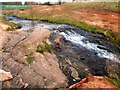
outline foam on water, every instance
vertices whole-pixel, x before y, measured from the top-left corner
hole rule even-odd
[[[89,39],[87,39],[83,36],[81,36],[81,35],[76,33],[73,31],[66,31],[66,33],[62,32],[60,34],[64,36],[66,40],[70,41],[76,45],[80,47],[83,47],[91,51],[96,52],[98,56],[102,58],[106,58],[114,61],[118,63],[120,63],[120,61],[115,54],[112,53],[107,51],[107,50],[102,49],[98,48],[98,46],[103,47],[104,47],[104,46],[93,43],[91,43],[87,40]]]

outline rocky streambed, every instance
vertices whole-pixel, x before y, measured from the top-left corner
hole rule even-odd
[[[37,86],[38,87],[56,87],[58,88],[63,87],[67,87],[79,81],[89,75],[104,76],[109,76],[119,78],[120,74],[120,52],[118,49],[109,39],[102,35],[98,34],[94,34],[80,29],[72,26],[62,24],[62,25],[46,23],[36,21],[24,20],[15,17],[9,16],[5,18],[11,22],[18,23],[22,25],[20,32],[16,31],[8,34],[5,36],[9,36],[5,40],[3,48],[4,49],[3,56],[3,68],[8,71],[8,70],[13,74],[14,78],[8,86],[14,85],[20,87],[26,85],[33,87]],[[35,49],[37,45],[41,44],[46,38],[49,38],[50,43],[52,47],[52,54],[47,53],[47,52],[43,54],[37,53]],[[25,60],[25,56],[31,53],[35,58],[35,60],[30,66],[26,64]],[[5,86],[10,83],[5,82],[4,84]],[[29,30],[33,30],[32,32]]]
[[[67,26],[63,28],[62,27],[59,33],[59,35],[54,34],[50,39],[53,43],[54,52],[55,52],[59,59],[59,61],[61,68],[64,73],[68,78],[69,82],[69,84],[72,84],[84,78],[89,75],[102,76],[108,76],[119,77],[120,75],[120,69],[119,71],[120,63],[120,59],[119,57],[120,53],[118,49],[111,43],[109,39],[108,39],[102,35],[97,34],[93,34],[89,32],[84,31],[73,27]]]

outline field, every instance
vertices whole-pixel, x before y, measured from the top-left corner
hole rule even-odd
[[[94,9],[92,10],[104,11],[102,10],[106,11],[110,11],[111,13],[111,11],[116,12],[120,12],[119,5],[119,3],[115,2],[91,2],[93,3],[89,2],[85,2],[87,3],[81,2],[83,3],[74,3],[70,4],[72,3],[66,5],[68,5],[74,7],[70,9],[76,10],[81,8],[82,9],[92,9],[90,10]]]
[[[1,5],[0,8],[1,6],[0,10],[26,10],[30,8],[32,6],[22,5]]]

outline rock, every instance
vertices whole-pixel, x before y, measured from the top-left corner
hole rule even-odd
[[[21,32],[16,31],[10,32],[4,32],[9,34],[8,35],[4,34],[11,39],[9,42],[5,41],[8,43],[4,43],[4,47],[8,48],[14,46],[14,48],[10,49],[10,52],[7,52],[10,54],[9,58],[7,54],[6,56],[4,51],[3,53],[4,57],[3,58],[3,62],[2,64],[4,69],[6,70],[10,70],[12,74],[13,75],[15,76],[12,80],[8,81],[10,84],[6,84],[6,80],[4,83],[3,81],[3,84],[5,88],[8,87],[17,88],[15,87],[22,88],[33,88],[37,87],[42,88],[59,88],[66,87],[67,85],[67,81],[66,77],[62,72],[61,68],[59,67],[59,63],[57,58],[55,54],[46,52],[43,54],[36,52],[37,46],[45,42],[45,41],[50,44],[49,39],[47,42],[47,38],[51,35],[51,31],[46,29],[36,29],[32,31],[34,32],[30,32],[28,37],[28,32],[21,31]],[[26,57],[31,54],[35,59],[29,66],[28,63],[26,61]],[[11,56],[12,54],[12,58]]]
[[[87,78],[83,79],[79,82],[69,87],[69,90],[71,90],[75,88],[79,89],[82,88],[117,88],[117,87],[105,79],[105,77],[101,76],[88,76]]]
[[[72,73],[71,74],[72,77],[74,77],[74,79],[79,80],[79,78],[80,80],[79,75],[76,69],[72,67],[70,67]]]
[[[0,69],[0,81],[6,81],[12,79],[13,77],[10,72],[6,72],[6,71]]]
[[[59,43],[60,45],[61,41],[61,38],[62,40],[63,36],[61,36],[57,37],[54,41],[55,43]]]
[[[0,22],[0,29],[4,30],[8,30],[6,29],[10,28],[10,26]]]
[[[22,87],[20,88],[27,88],[29,84],[27,83],[23,83]]]

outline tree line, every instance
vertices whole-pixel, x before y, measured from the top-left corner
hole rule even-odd
[[[48,2],[43,3],[37,2],[25,2],[24,5],[50,5],[54,3]],[[22,5],[22,2],[1,2],[0,4],[5,5]],[[56,3],[53,4],[63,4],[65,2],[60,2],[60,1]]]

